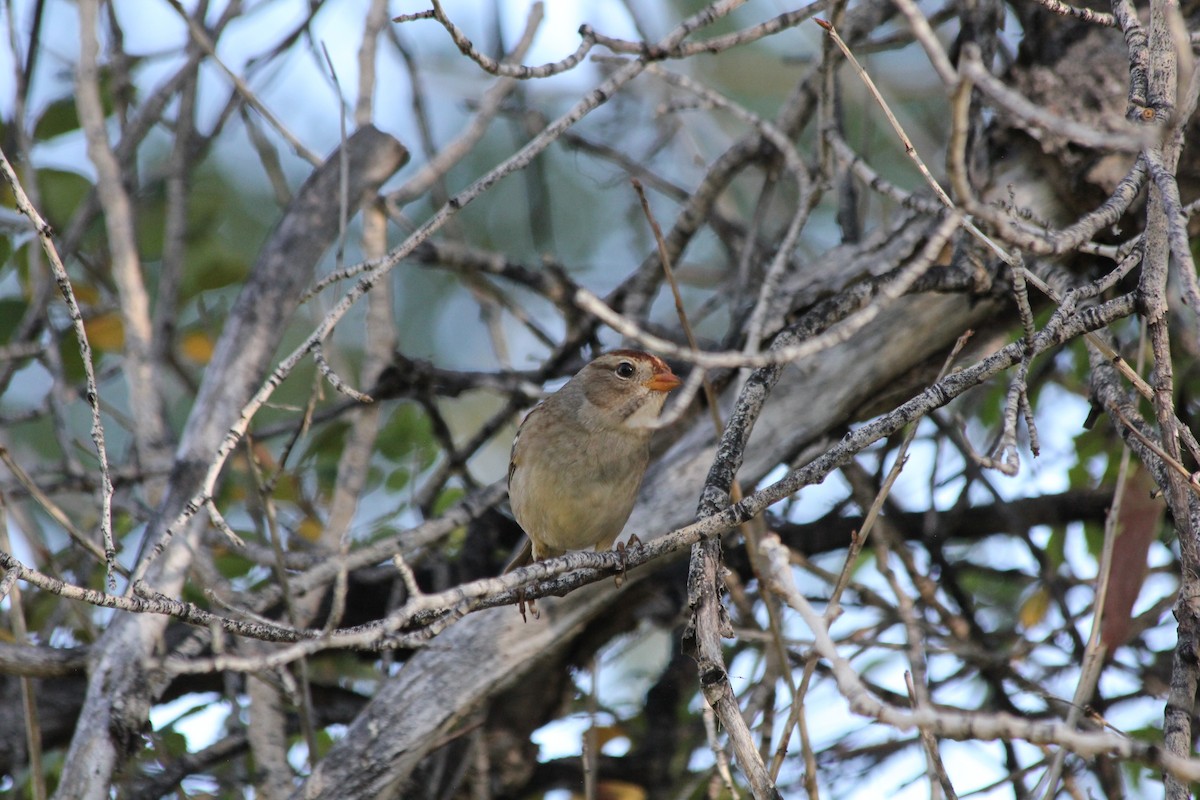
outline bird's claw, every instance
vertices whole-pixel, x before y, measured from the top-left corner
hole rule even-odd
[[[522,617],[523,622],[527,624],[528,620],[526,614],[526,608],[534,616],[535,620],[540,618],[540,613],[536,607],[535,602],[535,598],[527,598],[525,588],[521,587],[518,591],[518,609]]]
[[[627,570],[626,559],[627,549],[642,545],[636,534],[632,534],[629,538],[628,542],[617,542],[616,549],[619,555],[619,569],[614,578],[616,587],[620,588],[624,581],[626,570]]]

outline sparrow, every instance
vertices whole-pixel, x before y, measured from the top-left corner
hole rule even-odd
[[[534,561],[562,555],[567,551],[593,548],[598,552],[611,548],[631,514],[648,462],[651,437],[668,393],[682,383],[663,360],[643,351],[620,349],[600,355],[528,413],[520,425],[512,446],[508,474],[508,487],[513,515],[529,539],[505,569],[505,573]]]

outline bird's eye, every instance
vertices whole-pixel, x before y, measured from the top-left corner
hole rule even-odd
[[[625,379],[632,377],[635,372],[635,367],[630,361],[623,361],[618,364],[615,371],[618,377]]]

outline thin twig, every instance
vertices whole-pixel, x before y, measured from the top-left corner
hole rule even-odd
[[[105,550],[94,542],[74,525],[68,514],[45,493],[13,457],[10,451],[5,446],[0,446],[0,459],[19,484],[25,488],[31,498],[40,505],[47,514],[68,533],[71,539],[81,546],[102,564],[106,564]],[[114,567],[122,576],[128,576],[128,571],[121,565],[115,563]]]
[[[92,353],[80,309],[74,294],[70,279],[54,245],[50,227],[29,200],[5,154],[0,148],[0,169],[12,189],[18,209],[32,221],[51,267],[55,281],[65,301],[84,367],[86,383],[86,397],[91,413],[91,435],[97,454],[100,472],[101,510],[100,526],[110,589],[115,589],[115,578],[113,574],[117,566],[112,524],[112,505],[113,487],[105,441],[104,427],[100,415],[100,397],[96,379]]]
[[[525,167],[564,131],[606,101],[644,70],[646,65],[640,61],[633,61],[619,69],[512,156],[452,198],[422,225],[400,246],[381,259],[372,261],[366,273],[332,308],[313,332],[278,365],[259,390],[243,408],[214,455],[199,488],[175,519],[168,524],[154,552],[161,552],[161,548],[196,512],[211,495],[225,461],[247,429],[252,418],[267,401],[284,378],[289,375],[314,347],[324,341],[353,305],[385,275],[460,211],[504,177]],[[680,41],[700,25],[711,23],[742,4],[745,0],[720,0],[685,21],[663,40],[667,46]],[[149,565],[151,558],[143,558],[138,567],[143,572]]]
[[[1150,765],[1182,780],[1200,780],[1200,759],[1182,757],[1167,751],[1156,743],[1144,742],[1105,731],[1089,732],[1073,730],[1060,721],[1032,720],[1002,713],[976,714],[930,708],[908,711],[880,701],[864,684],[857,671],[839,652],[822,618],[796,588],[789,569],[786,549],[775,536],[764,538],[764,551],[772,567],[771,578],[780,593],[800,615],[813,633],[815,648],[830,664],[840,692],[848,701],[853,712],[873,719],[901,731],[925,728],[947,738],[969,740],[1021,739],[1034,744],[1054,743],[1086,757],[1109,755]]]
[[[174,9],[187,26],[190,36],[200,47],[208,58],[233,85],[239,96],[265,119],[292,147],[296,154],[314,166],[319,166],[323,160],[320,156],[308,148],[262,102],[241,76],[228,67],[217,54],[215,44],[197,20],[187,12],[179,0],[167,0],[168,4]]]
[[[373,403],[374,399],[370,395],[360,392],[349,385],[337,375],[324,356],[323,345],[317,344],[312,347],[312,356],[320,372],[335,390],[361,403],[368,404]]]
[[[34,682],[30,677],[22,675],[18,678],[25,728],[25,742],[27,750],[30,788],[35,800],[45,800],[47,793],[45,766],[43,762],[42,727],[38,712]],[[9,600],[8,617],[11,621],[12,635],[17,645],[28,645],[28,630],[21,590],[17,583],[16,570],[7,570],[3,577],[3,585],[0,589],[0,599],[7,596]],[[9,523],[5,498],[0,494],[0,550],[11,551],[11,546],[8,533]]]
[[[930,730],[920,726],[919,731],[921,741],[926,753],[927,760],[933,772],[931,780],[936,779],[938,785],[944,793],[946,800],[958,800],[958,796],[949,777],[939,750],[937,740]],[[917,691],[912,674],[906,671],[905,676],[906,687],[914,709],[918,709],[928,703],[928,697],[922,699]],[[931,789],[931,796],[935,796]]]

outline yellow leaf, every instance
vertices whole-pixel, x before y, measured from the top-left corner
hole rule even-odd
[[[71,287],[77,303],[81,305],[96,305],[100,300],[100,293],[95,287],[89,284],[71,282]]]
[[[645,788],[634,783],[620,780],[602,780],[597,783],[596,790],[597,800],[646,800],[647,796]],[[578,794],[573,794],[571,798],[583,798]]]
[[[123,324],[118,313],[114,312],[109,312],[85,321],[84,325],[90,345],[95,349],[110,351],[118,351],[123,347],[124,339]]]
[[[318,541],[324,529],[323,524],[316,518],[309,516],[304,519],[299,525],[296,532],[305,540],[311,542]]]
[[[180,349],[183,355],[191,361],[201,365],[207,365],[211,360],[214,350],[214,344],[211,338],[205,331],[193,331],[184,335],[180,344]]]
[[[1022,627],[1030,628],[1043,620],[1048,610],[1050,602],[1050,593],[1044,586],[1040,586],[1029,594],[1022,603],[1018,618]]]

